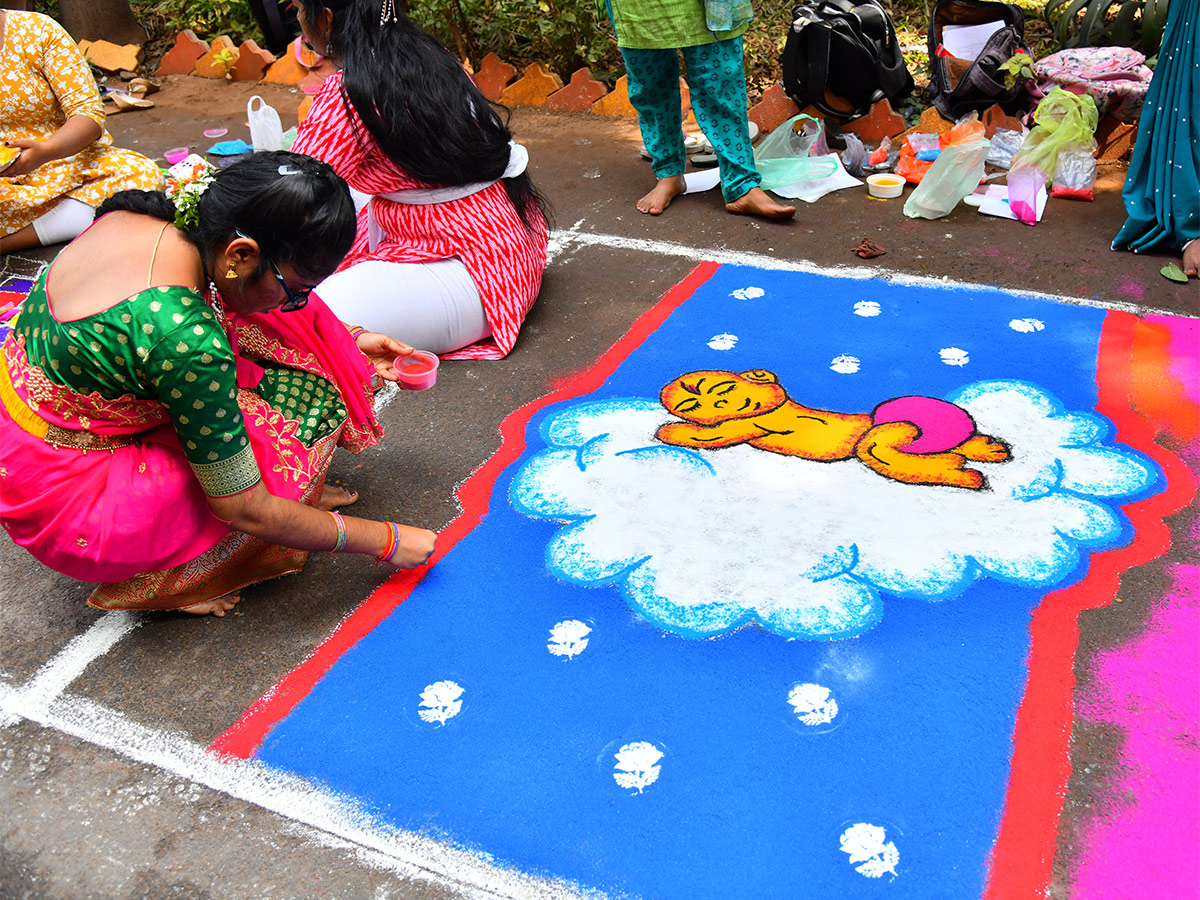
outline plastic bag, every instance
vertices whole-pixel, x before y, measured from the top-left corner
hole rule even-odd
[[[866,152],[863,143],[859,137],[852,132],[844,132],[843,137],[847,147],[841,154],[841,159],[848,173],[855,177],[862,177],[864,173],[864,167],[866,160]]]
[[[1009,168],[1013,158],[1020,149],[1025,139],[1024,133],[1005,129],[997,129],[991,139],[991,148],[985,163],[1002,168]]]
[[[892,146],[890,137],[885,136],[879,146],[869,154],[867,161],[868,167],[875,167],[886,164],[889,158]]]
[[[1094,153],[1096,146],[1094,135],[1098,122],[1097,106],[1090,96],[1080,96],[1060,88],[1054,88],[1038,105],[1033,115],[1036,124],[1027,136],[1020,150],[1013,158],[1011,166],[1012,171],[1028,166],[1035,166],[1043,172],[1047,181],[1053,176],[1059,151],[1067,145],[1083,145]]]
[[[1059,153],[1050,195],[1054,197],[1093,201],[1097,164],[1092,151],[1085,145],[1075,145],[1062,148]]]
[[[1031,165],[1013,169],[1007,179],[1010,209],[1019,221],[1028,225],[1036,225],[1038,220],[1037,211],[1037,198],[1047,182],[1047,176],[1039,167]]]
[[[765,190],[790,187],[804,181],[828,177],[837,170],[837,162],[830,157],[822,126],[819,120],[803,114],[788,120],[765,137],[754,151],[755,165],[762,178],[761,187]]]
[[[950,130],[939,135],[915,133],[904,138],[894,171],[912,183],[919,183],[930,169],[934,162],[919,159],[917,155],[919,151],[928,151],[932,145],[931,138],[935,140],[939,149],[944,149],[952,144],[972,140],[983,136],[984,129],[976,112],[971,112],[959,120]]]
[[[946,144],[905,203],[904,212],[907,217],[935,219],[946,215],[978,186],[984,175],[984,162],[991,144],[984,136],[984,126],[973,113],[959,121],[945,136]]]
[[[251,137],[251,143],[255,151],[283,150],[283,131],[280,118],[276,110],[265,102],[261,96],[256,95],[251,97],[247,104],[247,115]],[[257,100],[258,108],[254,108]]]

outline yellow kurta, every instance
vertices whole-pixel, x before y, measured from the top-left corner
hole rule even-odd
[[[105,118],[95,80],[79,48],[59,24],[43,14],[7,10],[3,44],[0,48],[0,140],[27,138],[45,140],[74,115],[86,116],[104,127]],[[26,175],[10,178],[0,177],[0,236],[16,232],[53,208],[65,196],[95,207],[117,192],[129,189],[157,190],[163,187],[161,172],[153,162],[137,153],[113,147],[111,136],[107,132],[74,156],[49,162]]]

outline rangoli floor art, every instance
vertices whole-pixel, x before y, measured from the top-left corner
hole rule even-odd
[[[678,286],[595,367],[508,420],[503,449],[461,489],[465,513],[442,536],[433,568],[388,582],[311,658],[254,707],[213,748],[304,777],[356,800],[375,821],[440,839],[515,870],[603,895],[654,898],[800,897],[1011,898],[1045,896],[1066,783],[1079,612],[1113,603],[1120,573],[1166,552],[1171,536],[1162,519],[1188,503],[1196,484],[1186,464],[1154,441],[1156,432],[1195,441],[1197,322],[1061,304],[984,288],[922,286],[704,264]],[[1196,619],[1184,566],[1175,618]],[[1131,652],[1169,652],[1145,643]]]

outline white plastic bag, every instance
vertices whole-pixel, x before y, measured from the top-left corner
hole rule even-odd
[[[247,105],[247,115],[251,136],[251,142],[255,152],[283,150],[283,131],[280,118],[276,110],[265,102],[260,96],[256,95],[250,98]],[[257,100],[258,108],[254,108]]]

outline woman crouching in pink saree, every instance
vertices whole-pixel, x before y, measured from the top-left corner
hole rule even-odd
[[[12,539],[49,567],[82,581],[99,582],[88,603],[102,609],[176,610],[224,615],[248,584],[300,570],[311,550],[363,553],[402,569],[423,564],[432,552],[436,535],[422,528],[343,516],[333,510],[356,500],[354,493],[324,484],[334,449],[364,450],[383,434],[372,412],[371,375],[396,380],[391,360],[412,350],[384,335],[346,327],[309,290],[333,271],[355,239],[355,215],[348,189],[327,165],[307,157],[281,152],[257,154],[188,189],[178,207],[159,192],[126,191],[100,206],[95,224],[62,251],[25,301],[0,358],[0,522]]]

